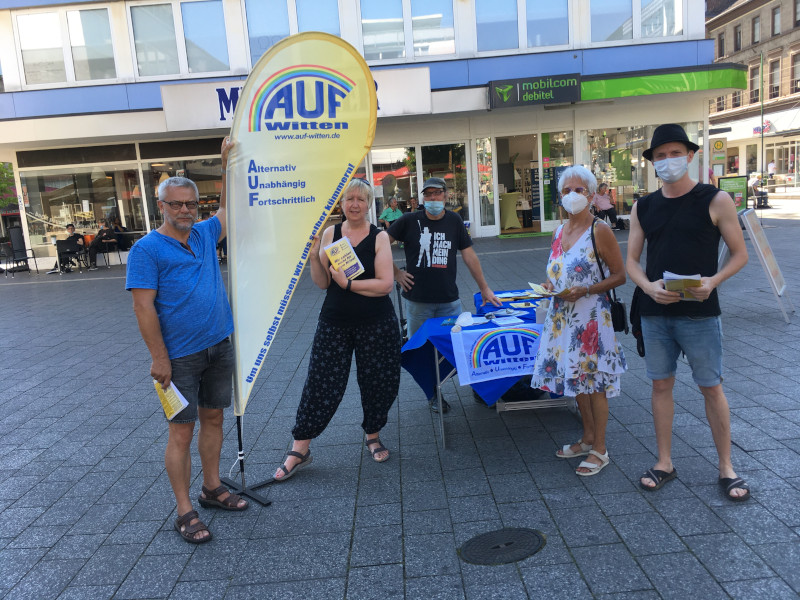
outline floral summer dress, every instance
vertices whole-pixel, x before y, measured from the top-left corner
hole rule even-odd
[[[618,396],[620,391],[619,378],[627,369],[626,361],[613,329],[609,300],[606,295],[592,294],[573,303],[554,296],[543,327],[538,355],[534,367],[531,386],[567,396],[604,391],[608,397]],[[546,274],[557,292],[574,286],[588,286],[602,280],[592,245],[590,227],[567,252],[561,246],[563,224],[557,230],[553,240]]]

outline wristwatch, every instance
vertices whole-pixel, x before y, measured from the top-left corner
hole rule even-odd
[[[585,296],[585,297],[589,297],[590,295],[590,290],[589,292],[590,286],[587,286],[587,290]]]
[[[352,280],[348,280],[345,290],[349,292],[351,290]]]

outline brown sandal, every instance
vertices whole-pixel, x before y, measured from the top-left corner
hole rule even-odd
[[[226,487],[221,485],[214,490],[210,490],[202,485],[202,495],[198,496],[198,500],[201,506],[205,508],[219,508],[232,511],[241,511],[247,509],[249,505],[246,501],[243,507],[238,506],[241,497],[230,492]],[[219,497],[227,492],[230,494],[223,500],[219,500]]]
[[[192,510],[176,518],[174,526],[184,540],[189,543],[196,544],[206,543],[212,539],[212,535],[205,524],[200,520],[197,511]],[[201,538],[195,538],[194,535],[203,531],[208,532],[208,535]],[[189,524],[194,519],[198,519],[196,524]]]

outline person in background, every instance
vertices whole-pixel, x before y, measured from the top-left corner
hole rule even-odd
[[[193,508],[189,493],[192,473],[190,450],[195,424],[199,418],[198,449],[202,466],[203,483],[198,500],[203,507],[237,511],[248,509],[248,502],[226,489],[220,482],[219,466],[223,437],[223,410],[231,404],[234,357],[230,336],[233,331],[233,318],[216,258],[216,244],[226,233],[225,167],[232,143],[225,137],[221,149],[223,168],[220,207],[215,217],[198,223],[198,191],[195,182],[182,177],[171,177],[158,186],[158,204],[165,222],[133,245],[128,258],[126,288],[132,293],[134,311],[142,337],[151,355],[150,376],[164,388],[174,385],[190,403],[168,422],[168,436],[165,454],[165,466],[176,500],[178,516],[173,526],[187,543],[197,544],[209,542],[213,536]]]
[[[727,193],[707,184],[698,183],[689,176],[688,167],[700,146],[690,141],[681,125],[667,124],[655,128],[650,147],[642,155],[651,162],[663,184],[661,189],[643,198],[633,207],[628,245],[627,268],[630,279],[644,292],[639,300],[647,376],[652,380],[652,410],[658,455],[654,466],[641,475],[639,483],[643,490],[654,491],[678,476],[672,461],[672,428],[674,416],[673,392],[679,354],[684,353],[691,369],[693,379],[704,399],[705,411],[718,457],[718,482],[724,496],[730,501],[744,501],[750,497],[749,485],[735,473],[732,465],[730,411],[722,385],[722,329],[720,304],[716,288],[747,264],[748,253],[733,200]],[[700,285],[687,290],[698,301],[682,301],[679,292],[666,290],[663,275],[665,271],[680,274],[700,274]],[[719,240],[723,239],[730,251],[730,259],[718,270]],[[646,243],[646,268],[639,263]]]
[[[389,206],[384,209],[379,218],[379,221],[387,231],[391,224],[403,215],[403,213],[398,207],[398,202],[396,197],[392,197],[389,202]]]
[[[613,227],[617,229],[623,229],[618,222],[616,210],[608,193],[608,186],[605,182],[598,185],[597,190],[592,199],[592,205],[595,207],[597,216],[603,220],[608,217]]]
[[[83,235],[76,232],[74,224],[70,223],[66,227],[68,235],[66,239],[68,240],[76,238],[77,245],[82,249],[84,246],[84,240]],[[70,256],[61,256],[61,269],[66,272],[71,272],[72,270],[70,265],[73,264]]]
[[[400,331],[393,304],[389,296],[393,287],[391,248],[388,235],[370,223],[367,217],[374,198],[371,186],[364,179],[352,179],[345,189],[341,203],[347,220],[326,229],[320,237],[314,236],[309,258],[312,281],[326,292],[312,346],[307,376],[292,432],[293,439],[292,448],[274,474],[275,482],[285,481],[312,462],[310,443],[323,432],[333,417],[345,393],[354,352],[363,413],[362,428],[366,436],[365,445],[376,462],[388,461],[389,451],[380,441],[379,432],[387,424],[389,410],[397,397],[400,379]],[[348,238],[364,269],[362,274],[351,280],[332,266],[323,248],[344,237]]]
[[[109,219],[104,219],[101,223],[101,227],[95,237],[90,244],[88,249],[89,261],[89,271],[97,270],[96,260],[98,252],[102,252],[105,244],[109,244],[113,242],[117,242],[117,237]]]
[[[596,178],[584,166],[571,166],[564,171],[558,181],[561,205],[567,214],[567,221],[554,231],[547,269],[548,280],[542,284],[547,290],[561,292],[552,299],[543,327],[530,387],[576,398],[583,423],[583,435],[576,443],[564,446],[555,453],[558,458],[588,457],[577,466],[576,474],[580,476],[594,476],[610,463],[606,443],[606,427],[608,419],[608,398],[618,396],[620,392],[620,377],[627,369],[625,356],[613,330],[608,291],[625,283],[626,279],[621,251],[613,233],[604,221],[597,220],[590,214],[588,197],[595,197]],[[592,239],[592,228],[599,257],[595,255]],[[607,274],[603,279],[599,260]]]
[[[473,247],[473,243],[460,216],[456,213],[445,209],[446,185],[444,179],[433,177],[425,181],[422,191],[425,211],[413,211],[406,213],[392,224],[388,232],[391,240],[404,243],[407,270],[401,270],[393,263],[395,280],[402,286],[407,308],[409,338],[413,335],[426,320],[436,317],[446,317],[458,315],[463,311],[456,282],[456,258],[459,251],[481,293],[484,305],[488,302],[499,308],[501,304],[485,280],[479,259]],[[433,397],[428,399],[432,411],[438,411],[438,404]],[[449,410],[449,404],[443,400],[442,407],[444,413]]]

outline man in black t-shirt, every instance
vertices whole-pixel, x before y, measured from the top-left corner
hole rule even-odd
[[[747,263],[748,255],[734,203],[728,194],[712,186],[694,181],[688,174],[688,166],[698,148],[679,125],[670,124],[656,127],[650,147],[642,155],[652,162],[664,187],[637,202],[632,209],[627,261],[628,274],[644,293],[640,302],[647,374],[652,381],[652,409],[659,457],[655,465],[640,477],[640,486],[647,491],[655,491],[678,475],[671,461],[672,422],[674,413],[673,391],[679,353],[684,351],[692,371],[692,376],[705,400],[706,413],[719,458],[719,484],[728,500],[743,501],[750,497],[748,485],[733,470],[731,459],[730,409],[721,385],[722,354],[720,310],[716,289],[721,283],[735,274]],[[700,274],[699,287],[688,288],[691,298],[682,299],[678,292],[666,290],[663,275],[667,271],[682,275]],[[717,255],[720,236],[730,250],[730,260],[717,272]],[[639,264],[646,240],[647,244],[646,270]]]
[[[485,281],[479,259],[472,246],[472,241],[459,215],[444,208],[446,184],[442,178],[429,178],[424,183],[422,193],[425,210],[406,213],[392,224],[388,230],[390,238],[404,243],[407,270],[403,271],[394,266],[396,281],[404,288],[403,296],[406,301],[409,338],[427,319],[457,315],[463,312],[456,283],[456,259],[458,250],[480,290],[484,304],[489,303],[499,307],[501,303]],[[443,402],[443,411],[447,411],[447,404]]]

